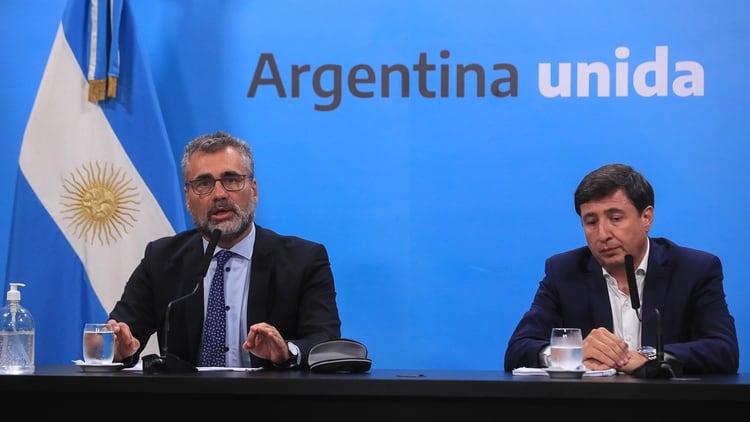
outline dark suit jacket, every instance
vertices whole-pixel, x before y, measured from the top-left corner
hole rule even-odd
[[[661,316],[664,350],[682,362],[686,373],[736,373],[739,365],[739,351],[734,320],[728,309],[723,288],[723,270],[719,258],[708,253],[679,246],[665,238],[651,238],[649,257],[642,302],[642,344],[656,346],[657,325],[656,308]],[[522,317],[509,340],[505,355],[504,367],[507,372],[518,367],[540,367],[539,352],[548,345],[551,327],[580,327],[585,337],[593,328],[604,327],[613,332],[613,319],[605,280],[600,266],[586,246],[550,257],[545,263],[545,277],[540,283],[530,308]]]
[[[295,343],[300,349],[303,367],[307,367],[307,356],[311,347],[321,341],[340,337],[340,323],[333,277],[327,252],[323,245],[292,236],[283,236],[256,225],[256,237],[252,259],[247,311],[248,326],[258,322],[266,322],[276,327],[284,338]],[[126,364],[136,363],[150,336],[156,331],[161,351],[164,346],[165,316],[168,302],[189,293],[200,283],[196,293],[171,307],[167,352],[197,365],[199,358],[203,324],[203,286],[200,268],[203,254],[202,236],[194,229],[153,241],[146,246],[144,256],[126,284],[123,294],[110,314],[110,318],[127,323],[143,346]],[[270,362],[251,356],[253,366],[271,366]]]

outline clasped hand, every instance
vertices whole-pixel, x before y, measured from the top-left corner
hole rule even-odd
[[[647,359],[635,350],[630,350],[627,343],[622,339],[618,337],[605,328],[601,327],[593,330],[587,335],[583,342],[583,362],[585,367],[590,370],[605,370],[613,368],[620,372],[630,374],[645,363]]]

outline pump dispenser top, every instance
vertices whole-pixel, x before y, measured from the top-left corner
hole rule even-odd
[[[21,299],[21,293],[18,289],[18,286],[25,287],[25,284],[21,283],[9,283],[10,288],[6,294],[6,299],[11,308],[11,312],[17,312],[17,307]]]

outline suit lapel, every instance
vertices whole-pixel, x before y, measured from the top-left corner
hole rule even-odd
[[[203,254],[204,254],[202,238],[199,232],[191,241],[183,263],[185,267],[183,273],[188,275],[193,274],[190,281],[185,283],[190,286],[190,292],[194,287],[194,283],[200,282],[200,286],[193,296],[187,299],[185,304],[186,310],[186,319],[185,323],[187,327],[185,331],[188,338],[187,344],[191,346],[190,357],[197,357],[200,349],[204,311],[203,313],[204,283],[200,278],[202,269],[198,267],[203,263]],[[173,320],[172,323],[180,323]]]
[[[606,282],[604,279],[601,266],[595,258],[590,255],[586,264],[586,279],[589,291],[592,293],[587,296],[591,299],[589,305],[592,311],[593,328],[600,327],[604,327],[613,332],[613,323],[612,314]]]
[[[658,318],[655,315],[654,309],[658,308],[660,312],[664,312],[664,307],[671,268],[671,264],[668,256],[668,252],[664,246],[657,242],[651,240],[648,267],[644,287],[641,318],[642,318],[642,324],[641,345],[656,345],[656,331]]]
[[[268,313],[267,304],[273,303],[270,297],[271,293],[270,287],[273,265],[273,260],[271,252],[271,240],[267,231],[256,224],[256,235],[252,258],[251,259],[251,270],[247,311],[247,321],[248,325],[267,320]]]

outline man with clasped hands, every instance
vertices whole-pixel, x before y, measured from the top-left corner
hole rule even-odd
[[[169,302],[192,291],[200,279],[199,267],[212,232],[217,228],[222,232],[215,252],[230,250],[233,254],[226,265],[226,367],[276,367],[305,368],[310,347],[321,341],[340,337],[340,324],[333,277],[327,252],[323,245],[296,237],[279,235],[254,223],[258,191],[251,148],[243,141],[221,131],[197,137],[185,146],[181,167],[187,208],[196,228],[153,241],[146,246],[144,256],[126,284],[123,294],[111,312],[109,324],[115,326],[116,342],[115,360],[134,365],[147,341],[154,332],[158,333],[160,346],[164,341],[165,314]],[[217,264],[214,257],[201,287],[191,296],[171,308],[167,354],[176,356],[196,366],[200,366],[201,341],[209,284]]]
[[[539,284],[530,308],[522,317],[511,336],[505,354],[504,367],[507,372],[519,367],[547,367],[550,331],[554,327],[580,327],[584,336],[583,349],[583,363],[588,370],[604,370],[612,368],[630,374],[646,363],[650,357],[638,351],[641,346],[656,346],[656,311],[661,317],[665,360],[678,359],[685,374],[718,373],[736,373],[739,365],[739,351],[734,320],[729,311],[723,288],[723,271],[720,259],[709,253],[680,246],[665,238],[648,237],[654,217],[654,193],[651,185],[641,174],[629,166],[621,164],[610,164],[594,170],[583,178],[574,194],[575,209],[581,220],[587,246],[554,255],[546,260],[544,278]],[[632,305],[624,261],[628,253],[634,257],[638,290],[641,295],[643,328]]]

